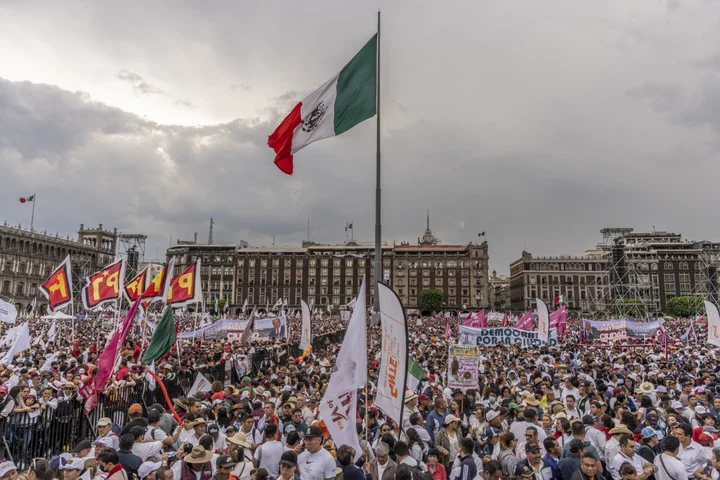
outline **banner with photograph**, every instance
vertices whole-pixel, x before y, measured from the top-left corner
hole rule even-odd
[[[625,341],[629,339],[654,339],[658,334],[658,330],[661,324],[658,320],[643,323],[634,321],[624,318],[624,319],[604,321],[594,321],[583,318],[583,333],[585,341],[615,342],[620,341]]]
[[[255,320],[253,336],[252,337],[253,340],[269,341],[275,341],[280,340],[285,341],[287,337],[287,325],[286,318],[284,315]]]
[[[450,345],[448,355],[448,387],[452,389],[476,389],[478,384],[479,357],[478,352],[478,347],[474,345],[470,346],[466,345]]]
[[[217,340],[222,339],[235,340],[239,340],[248,322],[245,320],[236,320],[224,319],[203,328],[189,332],[185,332],[179,336],[184,339],[191,338],[203,338],[207,340]]]
[[[459,345],[495,346],[501,343],[506,345],[511,344],[519,344],[523,347],[538,347],[544,345],[553,346],[557,346],[557,329],[550,329],[548,342],[546,343],[539,339],[537,331],[525,331],[509,327],[487,328],[480,328],[460,326],[460,332]]]

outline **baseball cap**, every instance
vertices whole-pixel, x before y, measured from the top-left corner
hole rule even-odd
[[[142,463],[138,469],[137,472],[140,479],[146,478],[148,475],[162,467],[162,462],[151,462],[145,461],[147,462]]]
[[[420,394],[418,397],[418,399],[419,401],[430,400],[430,397],[428,395],[424,394]]]
[[[217,424],[209,424],[207,428],[207,433],[211,435],[215,435],[219,433],[219,428]]]
[[[500,431],[498,429],[491,427],[492,428],[487,428],[484,433],[484,437],[491,438],[495,437],[500,435]]]
[[[17,470],[17,468],[15,464],[11,461],[6,461],[1,463],[0,464],[0,477],[1,477],[13,470]]]
[[[96,439],[96,440],[92,442],[92,445],[102,445],[106,447],[107,448],[114,448],[112,439],[108,437],[101,437]]]
[[[216,466],[219,467],[226,468],[230,468],[234,467],[237,463],[234,461],[230,455],[219,455],[216,461]]]
[[[305,438],[312,437],[323,437],[323,434],[321,428],[315,425],[311,425],[307,430],[306,435],[305,433]]]
[[[526,442],[525,448],[526,452],[538,451],[538,453],[541,449],[540,450],[540,446],[536,441]]]
[[[82,440],[69,452],[74,453],[78,453],[83,450],[88,449],[89,449],[93,446],[89,440]]]
[[[59,468],[62,470],[83,470],[85,467],[83,460],[79,458],[72,458],[68,460],[66,464]]]
[[[642,429],[641,434],[642,438],[646,440],[652,438],[652,437],[657,435],[656,431],[651,427],[646,427]]]
[[[584,441],[577,439],[573,439],[569,444],[569,446],[570,452],[575,453],[579,452],[582,449],[587,448],[590,444],[590,442]]]
[[[129,415],[133,415],[142,414],[143,412],[142,405],[138,403],[135,403],[130,406],[128,413]]]
[[[487,412],[485,416],[488,422],[493,420],[499,416],[501,414],[496,410],[492,410],[488,412]]]
[[[288,450],[283,453],[280,460],[280,465],[285,465],[291,467],[295,467],[297,464],[297,454],[293,450]]]
[[[112,425],[112,422],[110,418],[104,417],[102,418],[100,418],[97,423],[97,426],[108,426]]]
[[[520,476],[526,477],[530,477],[534,475],[534,471],[528,464],[524,464],[518,467],[516,473]]]
[[[0,387],[0,393],[4,393],[6,394],[8,393],[8,389],[7,386],[3,385],[1,386]],[[12,463],[11,461],[10,463]]]

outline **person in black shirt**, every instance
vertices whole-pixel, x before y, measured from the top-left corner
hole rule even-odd
[[[134,444],[135,438],[132,434],[128,433],[120,437],[118,455],[120,464],[126,472],[129,478],[133,478],[134,475],[136,475],[139,468],[142,463],[142,459],[136,455],[132,453],[132,448]]]

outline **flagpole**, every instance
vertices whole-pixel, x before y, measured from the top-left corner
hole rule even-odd
[[[376,100],[376,214],[375,237],[375,261],[374,296],[373,308],[374,312],[371,324],[376,326],[379,321],[380,315],[379,288],[379,283],[382,278],[382,274],[381,223],[381,137],[380,133],[381,119],[381,106],[380,99],[381,95],[380,68],[381,61],[380,42],[380,11],[378,8],[377,25],[377,48],[376,53],[377,57]]]
[[[34,230],[33,225],[34,227],[34,214],[36,199],[36,193],[33,194],[33,195],[31,219],[31,224],[30,231],[33,232]]]

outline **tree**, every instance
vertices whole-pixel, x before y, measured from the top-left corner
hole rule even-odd
[[[222,314],[224,311],[224,307],[227,302],[227,300],[223,298],[219,298],[217,304],[218,302],[218,307],[219,311],[214,313],[218,314]],[[214,305],[213,303],[213,307],[214,309]]]
[[[340,306],[336,304],[333,304],[331,309],[332,313],[332,315],[339,315],[340,313]]]
[[[442,291],[432,289],[423,290],[420,294],[420,308],[423,310],[438,311],[442,309],[444,300],[444,296]]]
[[[669,299],[666,303],[665,311],[670,315],[677,317],[690,317],[702,314],[705,311],[704,300],[701,296],[680,296]]]
[[[625,317],[631,318],[644,317],[646,313],[645,303],[640,298],[629,298],[631,299],[618,300],[616,307],[620,316]]]

